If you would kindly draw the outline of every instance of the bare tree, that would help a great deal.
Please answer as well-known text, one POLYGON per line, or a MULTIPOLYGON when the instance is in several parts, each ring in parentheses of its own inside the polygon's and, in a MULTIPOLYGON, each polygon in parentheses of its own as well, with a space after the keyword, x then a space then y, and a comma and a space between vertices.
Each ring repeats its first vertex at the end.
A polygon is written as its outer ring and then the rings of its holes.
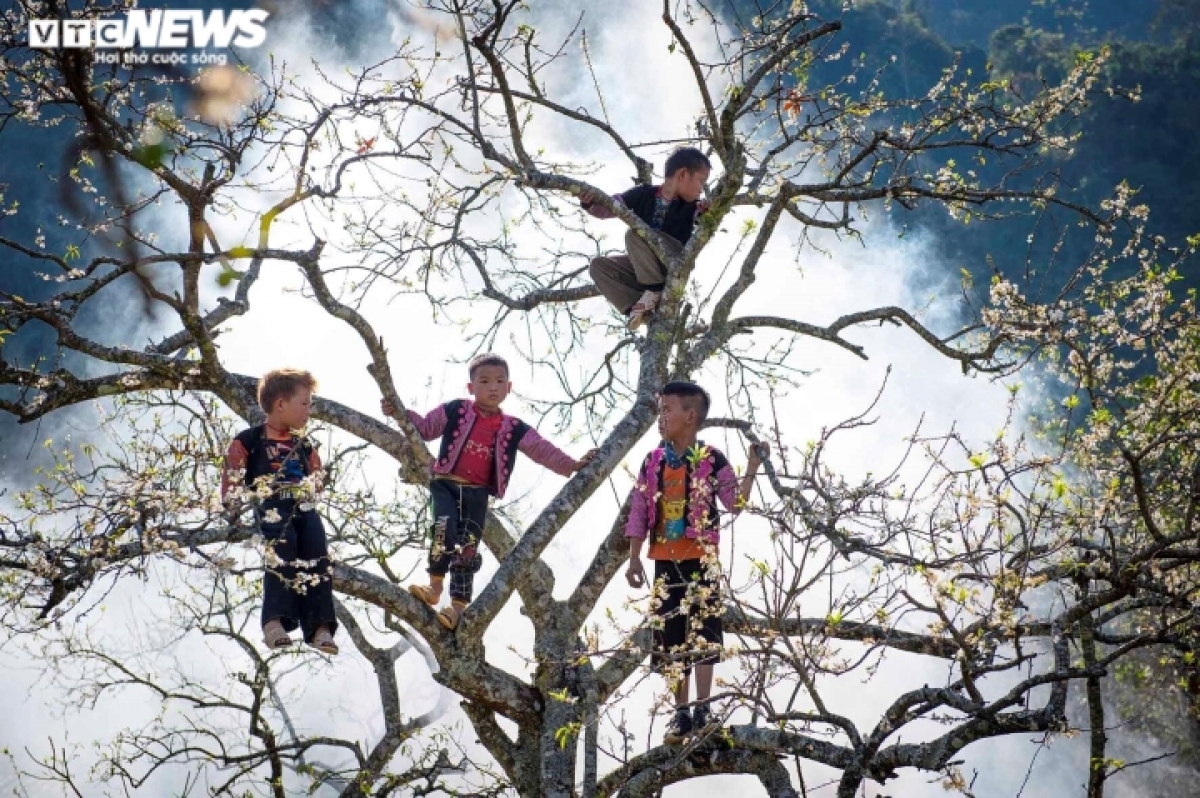
MULTIPOLYGON (((0 522, 0 584, 7 627, 50 641, 57 622, 165 557, 202 574, 204 589, 182 600, 181 629, 221 638, 245 664, 237 694, 214 701, 210 687, 145 670, 68 629, 53 660, 91 663, 84 694, 131 684, 179 705, 188 725, 153 727, 114 741, 110 774, 134 789, 157 768, 182 765, 229 795, 250 787, 282 796, 285 777, 380 795, 448 789, 468 770, 490 791, 533 796, 651 796, 667 784, 718 773, 754 774, 771 796, 796 796, 805 761, 835 768, 844 798, 909 768, 944 774, 947 786, 969 791, 955 759, 966 746, 1007 734, 1068 731, 1068 685, 1085 684, 1092 737, 1091 795, 1117 767, 1107 760, 1099 680, 1108 666, 1141 647, 1191 645, 1197 498, 1195 317, 1193 303, 1170 298, 1162 244, 1149 239, 1124 187, 1099 211, 1064 199, 1043 156, 1070 148, 1078 115, 1097 83, 1104 59, 1082 59, 1062 84, 1025 99, 1003 82, 950 69, 920 97, 883 98, 876 74, 852 62, 833 79, 842 22, 818 18, 804 3, 776 4, 751 21, 729 26, 697 1, 662 5, 673 54, 688 63, 702 111, 679 139, 703 147, 720 166, 709 209, 678 256, 620 202, 600 201, 667 263, 665 300, 642 339, 604 322, 587 266, 577 206, 593 168, 541 146, 551 126, 619 151, 642 183, 654 172, 637 128, 610 119, 603 99, 632 85, 603 85, 591 67, 582 26, 548 43, 527 6, 503 0, 435 0, 418 9, 429 36, 358 72, 299 86, 282 67, 219 71, 190 96, 184 79, 92 64, 87 51, 27 51, 19 15, 5 17, 6 126, 67 127, 78 135, 62 169, 74 217, 65 248, 0 235, 9 255, 65 285, 45 301, 0 294, 0 336, 46 326, 58 339, 54 363, 0 362, 0 408, 27 423, 80 401, 109 400, 126 428, 112 444, 71 453, 0 522), (484 540, 501 565, 451 634, 401 586, 422 538, 417 509, 431 457, 406 419, 396 428, 328 399, 316 399, 313 416, 334 432, 334 481, 323 510, 334 530, 339 618, 376 675, 385 733, 372 745, 287 731, 286 700, 270 694, 281 664, 248 643, 246 578, 258 567, 229 548, 253 540, 254 528, 227 520, 213 504, 222 447, 233 427, 221 406, 254 423, 253 377, 228 371, 218 337, 236 317, 252 315, 251 293, 265 267, 300 271, 313 309, 346 323, 359 337, 380 395, 404 409, 368 298, 420 292, 444 322, 492 316, 479 348, 520 325, 540 330, 524 358, 555 373, 561 390, 544 407, 564 424, 604 428, 599 455, 530 520, 490 515, 484 540), (721 688, 731 721, 719 734, 679 747, 632 751, 621 701, 643 667, 646 629, 606 629, 596 602, 627 556, 620 514, 580 580, 561 601, 542 553, 606 480, 627 488, 616 468, 651 427, 658 388, 714 362, 727 366, 739 418, 709 421, 751 443, 778 436, 765 405, 791 366, 791 344, 810 338, 867 358, 852 331, 887 323, 971 372, 1010 375, 1054 357, 1078 398, 1042 415, 1042 439, 1025 438, 1021 403, 985 452, 953 432, 914 433, 910 456, 929 458, 915 487, 895 472, 850 485, 824 462, 842 434, 872 421, 867 407, 808 448, 782 448, 755 509, 774 529, 774 555, 749 582, 726 586, 739 675, 721 688), (1035 301, 1002 276, 956 331, 933 331, 905 307, 868 307, 827 324, 738 312, 783 224, 855 236, 857 215, 933 204, 968 222, 1029 210, 1092 226, 1100 240, 1056 296, 1035 301), (445 739, 418 755, 396 756, 402 741, 437 718, 403 719, 394 664, 411 646, 436 663, 436 681, 456 695, 493 763, 471 763, 445 739), (839 714, 821 696, 826 676, 873 671, 895 649, 946 662, 947 681, 895 697, 869 729, 839 714), (175 329, 149 345, 112 343, 82 327, 81 312, 112 295, 128 275, 175 329), (514 596, 536 629, 530 681, 489 662, 482 637, 514 596), (395 502, 386 502, 349 467, 367 446, 400 464, 395 502), (733 219, 742 220, 727 280, 695 280, 698 258, 733 219), (251 246, 229 246, 216 231, 266 196, 251 246), (594 79, 595 105, 568 105, 558 72, 594 79), (152 236, 151 207, 173 202, 175 227, 167 242, 152 236), (604 333, 604 356, 588 356, 583 345, 604 333)), ((55 752, 43 772, 73 784, 55 752)), ((88 2, 82 16, 111 13, 88 2)))

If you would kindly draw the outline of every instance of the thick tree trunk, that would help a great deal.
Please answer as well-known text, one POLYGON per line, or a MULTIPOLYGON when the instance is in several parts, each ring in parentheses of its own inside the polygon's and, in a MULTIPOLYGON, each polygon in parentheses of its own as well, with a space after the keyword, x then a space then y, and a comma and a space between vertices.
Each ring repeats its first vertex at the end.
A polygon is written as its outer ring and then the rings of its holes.
POLYGON ((579 735, 582 730, 578 706, 567 702, 550 699, 547 704, 543 719, 541 736, 542 776, 542 794, 548 798, 574 798, 574 774, 579 735))
MULTIPOLYGON (((1086 796, 1090 798, 1103 798, 1107 770, 1106 759, 1107 738, 1105 728, 1105 716, 1100 676, 1089 676, 1086 680, 1086 694, 1088 709, 1090 736, 1089 759, 1089 775, 1086 796)), ((1095 667, 1097 658, 1093 619, 1089 615, 1081 622, 1080 643, 1085 666, 1090 669, 1095 667)))
POLYGON ((553 619, 553 626, 539 628, 535 649, 539 663, 534 685, 544 698, 541 721, 540 744, 542 791, 540 795, 549 798, 575 798, 575 769, 579 742, 583 731, 583 705, 580 699, 580 688, 574 637, 564 630, 570 628, 566 603, 554 603, 554 608, 547 616, 553 619))

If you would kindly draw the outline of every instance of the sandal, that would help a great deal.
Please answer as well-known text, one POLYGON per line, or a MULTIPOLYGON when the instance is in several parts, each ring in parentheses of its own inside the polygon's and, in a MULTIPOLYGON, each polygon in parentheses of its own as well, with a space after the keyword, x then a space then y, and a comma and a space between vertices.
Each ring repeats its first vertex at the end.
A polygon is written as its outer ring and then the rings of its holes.
POLYGON ((312 640, 309 645, 327 655, 335 655, 339 653, 339 649, 334 640, 331 630, 326 626, 322 626, 315 633, 312 640))
POLYGON ((440 600, 441 593, 426 585, 414 584, 408 587, 408 592, 430 607, 436 607, 440 600))
POLYGON ((645 291, 640 299, 630 308, 627 329, 633 332, 645 323, 647 318, 657 306, 662 293, 651 291, 645 291))
POLYGON ((452 601, 451 605, 441 610, 437 615, 437 621, 447 629, 453 631, 457 626, 468 604, 457 601, 452 601))
POLYGON ((264 642, 268 649, 275 650, 286 648, 292 645, 293 641, 279 620, 272 620, 263 626, 264 642))

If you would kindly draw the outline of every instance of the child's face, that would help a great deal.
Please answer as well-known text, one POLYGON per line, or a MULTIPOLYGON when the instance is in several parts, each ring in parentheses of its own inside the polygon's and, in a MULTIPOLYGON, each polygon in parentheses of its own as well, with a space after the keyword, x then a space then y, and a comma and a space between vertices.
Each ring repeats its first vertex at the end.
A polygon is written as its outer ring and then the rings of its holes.
POLYGON ((709 177, 711 170, 706 167, 694 172, 686 169, 680 169, 675 176, 676 195, 685 202, 695 202, 702 196, 705 185, 709 177))
POLYGON ((675 395, 659 396, 659 408, 658 429, 662 438, 673 441, 696 431, 697 423, 697 416, 696 411, 687 407, 682 397, 675 395))
POLYGON ((503 402, 511 389, 506 367, 495 365, 484 365, 476 368, 473 376, 468 385, 468 390, 478 404, 486 408, 496 408, 503 402))
POLYGON ((285 426, 290 429, 301 429, 305 427, 310 417, 312 393, 308 388, 299 388, 289 397, 276 400, 274 409, 271 415, 273 421, 277 422, 278 426, 285 426))

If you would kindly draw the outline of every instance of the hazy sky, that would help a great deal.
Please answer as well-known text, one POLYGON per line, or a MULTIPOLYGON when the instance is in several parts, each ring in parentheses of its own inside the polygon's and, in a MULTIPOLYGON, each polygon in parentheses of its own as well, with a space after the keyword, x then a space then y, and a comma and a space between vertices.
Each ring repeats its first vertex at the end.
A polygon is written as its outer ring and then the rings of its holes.
MULTIPOLYGON (((895 464, 922 415, 928 432, 958 428, 969 440, 982 441, 1003 423, 1007 388, 982 378, 964 378, 960 369, 904 330, 871 328, 846 335, 867 350, 869 362, 817 340, 802 340, 792 364, 813 372, 780 403, 784 440, 796 447, 870 403, 890 366, 893 370, 874 425, 844 436, 829 458, 851 481, 868 471, 881 472, 895 464)), ((866 224, 866 244, 821 239, 829 254, 794 247, 799 230, 791 223, 782 224, 760 267, 758 282, 738 306, 741 314, 768 313, 825 324, 844 313, 891 304, 921 310, 926 324, 945 330, 954 322, 957 269, 933 260, 931 243, 914 233, 900 240, 885 219, 866 224), (929 284, 942 285, 930 301, 929 284)), ((685 61, 668 50, 670 37, 652 4, 587 3, 536 9, 535 24, 551 41, 572 25, 581 10, 611 120, 632 140, 651 141, 685 135, 700 106, 685 61)), ((284 363, 311 369, 321 381, 321 394, 363 411, 377 414, 379 395, 365 369, 368 358, 356 334, 295 293, 301 281, 293 266, 272 264, 252 292, 253 314, 232 324, 221 345, 229 370, 253 375, 284 363)), ((39 665, 11 644, 0 649, 0 665, 9 675, 0 689, 7 710, 0 726, 0 746, 44 752, 51 736, 86 745, 157 709, 143 694, 130 692, 91 711, 54 712, 52 697, 37 681, 39 665)), ((447 361, 465 353, 457 333, 434 325, 424 297, 371 297, 365 310, 389 345, 400 396, 421 412, 463 393, 464 367, 447 361)), ((298 727, 372 740, 381 728, 370 669, 345 640, 341 658, 284 679, 296 692, 288 705, 298 727)), ((831 710, 873 725, 882 707, 903 690, 947 681, 945 663, 894 653, 872 681, 858 674, 822 683, 831 710)), ((544 555, 557 577, 557 596, 567 595, 607 531, 629 481, 619 472, 565 528, 544 555)), ((165 612, 155 593, 180 576, 162 567, 147 584, 125 584, 106 601, 106 610, 87 619, 110 641, 158 635, 154 620, 165 612)), ((631 167, 602 137, 538 116, 530 135, 551 154, 605 164, 595 182, 614 191, 629 187, 631 167)), ((1016 795, 1037 746, 1029 737, 971 745, 962 757, 982 774, 975 793, 981 798, 1016 795)), ((1050 798, 1078 788, 1087 755, 1078 741, 1059 740, 1039 755, 1025 797, 1050 798)), ((319 30, 294 22, 272 32, 276 56, 311 76, 310 57, 332 68, 351 62, 319 30)), ((520 655, 531 650, 532 628, 512 601, 485 638, 492 661, 523 677, 529 672, 520 655)), ((769 556, 764 525, 743 518, 725 538, 722 554, 735 580, 746 577, 743 555, 769 556)), ((549 82, 568 107, 595 106, 595 95, 575 44, 549 82)), ((531 518, 563 481, 526 461, 510 490, 525 518, 531 518)), ((400 660, 406 715, 419 715, 437 701, 438 691, 417 653, 400 660)), ((219 683, 228 676, 219 646, 189 638, 169 651, 196 676, 219 683)), ((668 788, 667 796, 753 795, 762 790, 753 778, 721 777, 668 788)), ((915 797, 947 794, 932 774, 910 774, 874 792, 915 797)), ((556 398, 543 374, 517 364, 512 374, 516 392, 540 400, 556 398)), ((704 254, 699 280, 712 280, 724 263, 735 236, 723 235, 704 254)), ((216 226, 223 245, 247 243, 255 219, 249 213, 216 226)), ((662 682, 650 678, 626 702, 632 718, 645 729, 645 711, 662 682)), ((432 35, 411 17, 389 15, 392 42, 432 35)), ((591 447, 588 429, 550 435, 575 455, 591 447)), ((621 609, 632 594, 618 575, 598 604, 621 609)), ((723 372, 714 368, 699 377, 716 395, 715 415, 724 414, 723 372)), ((379 455, 372 460, 370 479, 390 484, 395 465, 379 455)), ((830 775, 808 765, 804 777, 812 795, 832 795, 833 788, 813 789, 830 775)), ((163 210, 164 237, 182 234, 184 221, 179 211, 163 210)), ((705 435, 741 465, 745 454, 733 438, 705 435)), ((611 343, 592 332, 584 356, 597 362, 611 343)), ((634 448, 626 464, 632 469, 655 442, 649 437, 634 448)), ((594 222, 619 247, 621 222, 594 222)), ((610 311, 599 297, 582 306, 597 319, 610 311)), ((280 227, 281 245, 290 234, 307 247, 308 232, 280 227)), ((168 774, 145 794, 162 794, 179 774, 168 774)), ((529 416, 530 409, 515 395, 505 409, 529 416)), ((467 725, 456 704, 441 723, 467 725)), ((247 208, 262 209, 272 200, 241 195, 247 208)), ((383 47, 378 18, 370 20, 376 47, 383 47)), ((496 567, 490 556, 477 583, 481 586, 496 567)), ((381 53, 374 47, 356 54, 360 63, 381 53)), ((336 224, 320 232, 337 244, 336 224)), ((0 789, 5 786, 7 764, 0 761, 0 789)), ((813 597, 813 614, 823 612, 821 598, 813 597)), ((653 160, 660 171, 664 153, 656 150, 653 160)), ((79 763, 94 761, 85 749, 79 763)))

